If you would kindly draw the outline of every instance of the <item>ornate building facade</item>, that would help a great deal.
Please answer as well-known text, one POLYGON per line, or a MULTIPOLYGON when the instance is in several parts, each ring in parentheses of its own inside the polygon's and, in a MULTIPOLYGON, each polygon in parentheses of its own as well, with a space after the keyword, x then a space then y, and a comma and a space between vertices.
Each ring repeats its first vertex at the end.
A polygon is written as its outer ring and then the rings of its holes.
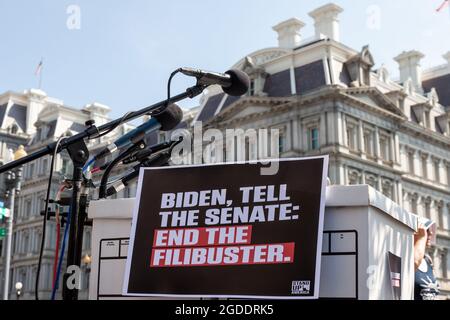
MULTIPOLYGON (((248 95, 240 97, 227 96, 219 87, 211 87, 202 99, 200 108, 186 113, 185 120, 179 127, 188 128, 197 123, 202 123, 203 127, 223 130, 235 128, 244 129, 275 128, 279 130, 279 149, 281 157, 296 157, 326 154, 330 156, 329 178, 333 184, 369 184, 411 212, 433 219, 437 224, 437 243, 431 250, 444 299, 450 295, 450 52, 443 55, 445 63, 429 70, 421 70, 420 61, 425 57, 418 51, 401 52, 395 59, 399 66, 400 79, 394 80, 384 65, 374 70, 375 61, 368 47, 356 50, 347 46, 340 41, 339 15, 343 9, 333 4, 328 4, 309 13, 314 22, 315 35, 305 40, 302 29, 306 24, 294 17, 272 27, 278 36, 278 46, 259 50, 242 58, 233 67, 245 71, 252 78, 248 95)), ((41 91, 31 90, 21 94, 8 92, 0 96, 1 145, 0 158, 5 159, 9 149, 29 141, 28 151, 32 152, 62 135, 70 135, 83 130, 85 121, 94 118, 99 125, 108 120, 108 107, 94 103, 80 110, 65 106, 62 101, 48 97, 41 91)), ((11 287, 17 281, 23 281, 25 298, 33 299, 34 281, 42 220, 40 213, 45 193, 50 159, 43 158, 25 166, 23 188, 17 202, 13 254, 11 287)), ((54 253, 54 225, 50 221, 41 279, 41 296, 48 299, 51 289, 52 259, 54 253)), ((70 173, 70 162, 64 153, 58 156, 53 195, 62 178, 70 173)), ((90 149, 101 148, 114 139, 113 136, 100 141, 91 141, 90 149)), ((133 197, 136 189, 132 185, 113 197, 133 197)), ((153 144, 170 136, 154 133, 148 137, 148 144, 153 144)), ((85 254, 89 253, 89 230, 86 230, 85 254)), ((132 127, 123 127, 116 134, 121 135, 132 127)), ((257 156, 251 149, 247 154, 250 159, 257 156)), ((86 298, 86 291, 82 291, 79 298, 86 298)), ((3 255, 0 259, 0 268, 3 268, 3 255)), ((117 176, 125 169, 120 167, 117 176)))
POLYGON ((306 24, 295 18, 280 23, 272 28, 278 35, 278 47, 262 49, 248 55, 233 66, 246 72, 251 76, 251 86, 247 95, 239 98, 228 96, 219 88, 212 88, 204 98, 195 122, 202 122, 204 128, 214 128, 222 130, 233 128, 249 129, 276 128, 280 131, 279 144, 282 158, 326 154, 330 156, 329 178, 333 184, 369 184, 411 212, 433 219, 437 224, 437 244, 429 251, 434 259, 436 273, 439 279, 443 297, 450 297, 450 128, 450 52, 443 56, 446 63, 429 70, 421 71, 420 62, 425 56, 417 51, 403 52, 393 59, 399 64, 400 79, 396 81, 390 78, 390 72, 383 65, 374 71, 375 62, 368 46, 355 50, 343 44, 339 38, 339 15, 343 9, 333 4, 328 4, 308 13, 314 21, 315 33, 313 38, 303 39, 302 29, 306 24))

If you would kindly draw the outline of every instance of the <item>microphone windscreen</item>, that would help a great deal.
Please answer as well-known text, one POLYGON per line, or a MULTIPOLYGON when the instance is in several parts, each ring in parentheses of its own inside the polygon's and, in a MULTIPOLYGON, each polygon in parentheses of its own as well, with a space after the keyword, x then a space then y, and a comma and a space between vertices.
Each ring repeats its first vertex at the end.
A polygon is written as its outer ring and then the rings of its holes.
POLYGON ((179 106, 175 104, 170 104, 163 112, 153 116, 153 117, 157 119, 161 126, 160 130, 163 131, 168 131, 174 129, 182 120, 183 116, 183 112, 179 106))
POLYGON ((222 87, 223 91, 229 95, 234 96, 240 96, 245 94, 248 90, 250 84, 250 80, 248 76, 245 72, 240 71, 240 70, 233 69, 226 72, 225 73, 229 75, 231 78, 231 85, 227 87, 222 87))

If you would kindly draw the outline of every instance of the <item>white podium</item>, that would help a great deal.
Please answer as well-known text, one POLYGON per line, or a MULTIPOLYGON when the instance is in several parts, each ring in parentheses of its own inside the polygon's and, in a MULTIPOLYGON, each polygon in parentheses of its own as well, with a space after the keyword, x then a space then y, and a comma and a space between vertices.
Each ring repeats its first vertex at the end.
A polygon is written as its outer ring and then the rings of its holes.
MULTIPOLYGON (((353 186, 331 186, 327 187, 320 284, 320 298, 355 299, 393 299, 393 294, 388 259, 388 251, 401 258, 401 299, 412 299, 414 285, 413 234, 417 227, 417 218, 366 184, 353 186)), ((120 199, 116 200, 91 201, 88 216, 93 220, 92 245, 92 262, 89 292, 89 299, 130 299, 121 295, 127 254, 133 208, 135 199, 120 199)))

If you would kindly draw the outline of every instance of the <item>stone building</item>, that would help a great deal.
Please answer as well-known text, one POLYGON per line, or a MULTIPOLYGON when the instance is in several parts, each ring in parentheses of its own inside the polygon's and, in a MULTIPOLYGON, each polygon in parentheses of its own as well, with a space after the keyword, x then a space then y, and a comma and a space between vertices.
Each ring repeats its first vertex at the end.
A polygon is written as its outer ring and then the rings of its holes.
MULTIPOLYGON (((437 222, 437 244, 429 251, 433 257, 443 296, 450 297, 450 176, 450 52, 444 55, 445 63, 429 70, 421 70, 421 61, 425 56, 417 51, 403 52, 394 58, 399 66, 400 79, 394 81, 384 64, 374 70, 375 62, 368 45, 357 51, 340 42, 339 14, 344 10, 334 4, 328 4, 308 13, 314 22, 315 34, 312 38, 304 38, 302 30, 305 23, 295 18, 277 24, 273 29, 278 35, 278 47, 260 49, 242 58, 233 67, 247 72, 251 78, 251 85, 247 95, 235 98, 227 95, 219 88, 212 88, 204 99, 194 123, 202 122, 203 128, 214 128, 222 130, 234 128, 248 129, 269 128, 279 128, 279 150, 282 157, 297 157, 326 154, 330 156, 329 178, 333 184, 369 184, 408 210, 437 222)), ((251 142, 242 145, 251 149, 246 152, 248 159, 256 154, 256 146, 251 142)))

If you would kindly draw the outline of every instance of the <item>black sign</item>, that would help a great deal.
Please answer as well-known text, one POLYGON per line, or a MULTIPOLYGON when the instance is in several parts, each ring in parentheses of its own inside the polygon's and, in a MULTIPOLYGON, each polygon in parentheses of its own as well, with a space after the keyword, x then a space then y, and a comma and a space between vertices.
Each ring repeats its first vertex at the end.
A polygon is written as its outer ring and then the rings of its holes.
POLYGON ((275 162, 278 167, 274 175, 264 175, 261 170, 266 166, 259 164, 226 164, 178 167, 148 168, 141 170, 132 227, 129 252, 123 291, 124 295, 262 298, 286 298, 297 299, 318 297, 325 192, 328 162, 328 156, 302 159, 285 159, 275 162))

